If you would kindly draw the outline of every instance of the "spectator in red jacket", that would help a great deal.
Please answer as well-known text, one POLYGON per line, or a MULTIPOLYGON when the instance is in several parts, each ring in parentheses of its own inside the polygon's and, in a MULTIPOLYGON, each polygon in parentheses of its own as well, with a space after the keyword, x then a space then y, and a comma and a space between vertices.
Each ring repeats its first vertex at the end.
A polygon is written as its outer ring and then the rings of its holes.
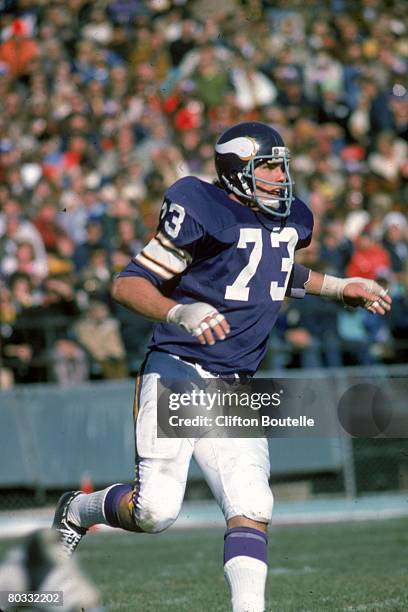
POLYGON ((30 72, 30 67, 34 59, 38 56, 39 52, 38 43, 33 39, 29 37, 30 34, 27 28, 27 24, 22 20, 16 18, 11 25, 10 30, 10 37, 0 45, 0 60, 8 65, 10 72, 13 77, 19 77, 30 72))
POLYGON ((346 269, 347 277, 355 276, 376 279, 381 271, 390 269, 390 257, 387 251, 379 244, 374 240, 366 228, 355 240, 355 250, 346 269))

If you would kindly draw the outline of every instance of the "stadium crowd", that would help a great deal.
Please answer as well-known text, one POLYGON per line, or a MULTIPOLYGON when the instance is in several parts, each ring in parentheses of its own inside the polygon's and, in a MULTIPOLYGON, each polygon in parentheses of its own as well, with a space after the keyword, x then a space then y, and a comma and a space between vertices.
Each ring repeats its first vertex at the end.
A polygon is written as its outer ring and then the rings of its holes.
POLYGON ((406 14, 399 0, 317 0, 303 1, 203 0, 1 0, 0 5, 0 317, 2 387, 21 382, 54 381, 67 384, 91 378, 119 378, 135 371, 143 353, 151 326, 113 303, 108 292, 112 276, 126 265, 155 230, 164 190, 175 180, 190 173, 213 181, 213 144, 222 129, 239 120, 261 120, 279 129, 291 151, 297 195, 310 203, 315 216, 314 240, 308 249, 299 253, 299 261, 329 274, 372 277, 387 286, 395 302, 391 314, 381 319, 359 309, 352 312, 317 298, 287 301, 273 335, 264 367, 305 367, 404 362, 408 359, 408 328, 407 117, 408 95, 404 82, 408 51, 406 14))

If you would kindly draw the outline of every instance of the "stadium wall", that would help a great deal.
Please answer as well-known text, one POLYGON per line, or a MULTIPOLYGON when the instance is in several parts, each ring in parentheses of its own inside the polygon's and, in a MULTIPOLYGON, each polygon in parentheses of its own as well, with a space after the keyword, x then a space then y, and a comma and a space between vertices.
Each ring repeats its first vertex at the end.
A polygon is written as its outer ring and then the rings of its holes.
MULTIPOLYGON (((86 473, 90 476, 94 485, 99 486, 113 482, 130 480, 134 466, 134 437, 131 406, 133 402, 134 385, 131 379, 115 382, 100 382, 86 383, 72 388, 49 384, 27 385, 0 392, 0 489, 22 487, 45 490, 77 487, 86 473)), ((271 476, 303 476, 322 473, 343 473, 346 492, 352 497, 356 492, 351 443, 345 443, 339 438, 271 439, 271 476)), ((405 366, 380 369, 375 374, 377 381, 389 379, 393 375, 402 375, 407 371, 405 366)), ((202 474, 194 463, 190 472, 190 479, 200 480, 202 474)), ((347 372, 343 370, 329 374, 343 380, 347 379, 347 372)), ((329 376, 326 370, 307 374, 312 378, 329 376)))
MULTIPOLYGON (((0 428, 1 434, 0 457, 0 487, 40 487, 44 489, 77 486, 85 472, 90 475, 95 486, 115 481, 128 480, 133 471, 134 455, 134 440, 132 416, 133 383, 129 380, 119 382, 97 382, 69 388, 52 385, 28 385, 0 393, 0 428)), ((341 449, 337 440, 283 439, 273 441, 272 454, 272 474, 305 473, 342 469, 341 449)), ((199 468, 193 464, 189 478, 200 478, 199 468)))

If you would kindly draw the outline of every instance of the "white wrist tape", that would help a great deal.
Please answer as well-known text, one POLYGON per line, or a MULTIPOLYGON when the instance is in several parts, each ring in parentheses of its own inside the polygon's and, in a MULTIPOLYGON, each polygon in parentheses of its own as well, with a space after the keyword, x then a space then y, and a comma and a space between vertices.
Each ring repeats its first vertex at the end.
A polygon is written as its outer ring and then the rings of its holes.
POLYGON ((363 286, 368 292, 373 294, 373 300, 370 304, 368 300, 365 305, 369 306, 377 301, 380 306, 384 307, 383 299, 387 293, 378 283, 371 279, 361 277, 339 278, 329 275, 324 275, 324 277, 320 295, 332 298, 343 302, 343 294, 345 286, 351 283, 357 283, 363 286))
POLYGON ((320 294, 323 296, 328 297, 335 299, 339 301, 343 301, 343 292, 345 287, 348 283, 353 282, 353 279, 344 279, 325 274, 323 280, 322 286, 320 294))
POLYGON ((214 307, 206 303, 197 302, 192 304, 178 304, 171 308, 167 314, 166 318, 167 322, 177 324, 193 335, 200 335, 204 330, 214 326, 221 322, 225 318, 214 307), (210 317, 208 323, 203 320, 210 317))

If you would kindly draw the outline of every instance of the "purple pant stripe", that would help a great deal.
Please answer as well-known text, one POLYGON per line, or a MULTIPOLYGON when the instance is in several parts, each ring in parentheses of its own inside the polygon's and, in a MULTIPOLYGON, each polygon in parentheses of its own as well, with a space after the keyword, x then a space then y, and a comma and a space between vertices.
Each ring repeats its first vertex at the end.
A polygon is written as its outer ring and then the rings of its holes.
POLYGON ((109 524, 114 527, 121 527, 120 523, 118 513, 120 503, 124 495, 132 491, 131 485, 125 484, 118 484, 110 489, 107 494, 105 498, 104 506, 104 510, 105 516, 109 524))
POLYGON ((224 564, 234 557, 239 556, 248 556, 259 560, 267 564, 267 536, 262 532, 255 529, 243 527, 239 527, 227 530, 224 539, 224 564))

